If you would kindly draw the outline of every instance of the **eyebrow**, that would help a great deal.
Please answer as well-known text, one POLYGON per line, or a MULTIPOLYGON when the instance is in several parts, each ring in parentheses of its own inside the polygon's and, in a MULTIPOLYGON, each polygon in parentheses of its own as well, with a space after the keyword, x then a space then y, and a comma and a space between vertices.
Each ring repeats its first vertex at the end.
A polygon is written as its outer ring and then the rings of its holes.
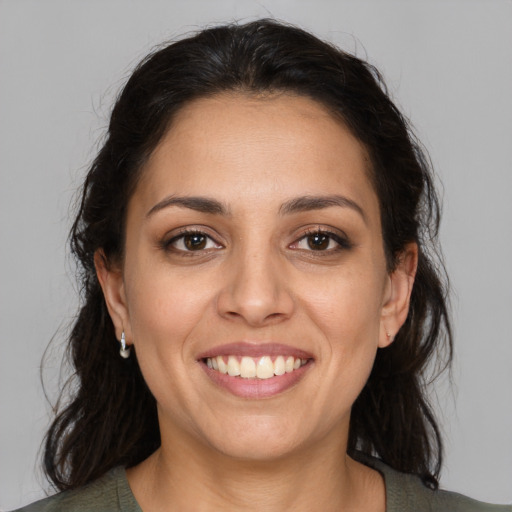
POLYGON ((338 207, 349 208, 355 211, 367 222, 366 214, 361 206, 360 206, 354 201, 342 195, 328 195, 326 196, 309 196, 299 197, 286 202, 280 207, 280 213, 284 215, 300 212, 323 209, 335 206, 338 207))
MULTIPOLYGON (((344 196, 338 195, 329 195, 327 196, 304 196, 292 199, 282 204, 279 210, 280 215, 289 215, 295 213, 317 210, 328 208, 333 206, 338 207, 349 208, 355 211, 362 217, 365 222, 367 221, 364 210, 354 201, 344 196)), ((191 196, 189 197, 173 195, 163 199, 151 208, 146 214, 146 218, 167 207, 176 206, 191 209, 203 213, 226 216, 230 214, 229 209, 217 200, 211 198, 199 196, 191 196)))
POLYGON ((176 206, 191 209, 203 213, 222 215, 228 215, 229 213, 228 209, 220 202, 214 199, 203 197, 197 197, 169 196, 156 204, 147 212, 146 217, 147 218, 159 211, 170 206, 176 206))

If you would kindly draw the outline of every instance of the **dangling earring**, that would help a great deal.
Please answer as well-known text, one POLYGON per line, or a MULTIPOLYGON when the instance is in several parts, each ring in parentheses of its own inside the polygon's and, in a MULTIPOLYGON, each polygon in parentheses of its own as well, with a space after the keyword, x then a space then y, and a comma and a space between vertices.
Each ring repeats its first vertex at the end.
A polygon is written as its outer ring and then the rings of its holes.
POLYGON ((121 357, 125 359, 130 357, 131 349, 131 348, 126 346, 125 334, 123 330, 120 341, 121 347, 119 352, 121 357))

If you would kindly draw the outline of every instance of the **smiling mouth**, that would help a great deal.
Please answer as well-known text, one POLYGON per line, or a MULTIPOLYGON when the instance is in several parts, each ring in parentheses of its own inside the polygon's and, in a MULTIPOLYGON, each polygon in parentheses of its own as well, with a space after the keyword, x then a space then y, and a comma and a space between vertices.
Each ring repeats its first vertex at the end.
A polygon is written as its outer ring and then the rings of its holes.
POLYGON ((207 357, 203 359, 208 368, 222 374, 245 379, 269 379, 273 377, 291 373, 299 369, 308 363, 309 359, 305 359, 296 357, 279 355, 275 357, 268 355, 258 357, 240 356, 231 355, 225 356, 220 355, 215 357, 207 357))

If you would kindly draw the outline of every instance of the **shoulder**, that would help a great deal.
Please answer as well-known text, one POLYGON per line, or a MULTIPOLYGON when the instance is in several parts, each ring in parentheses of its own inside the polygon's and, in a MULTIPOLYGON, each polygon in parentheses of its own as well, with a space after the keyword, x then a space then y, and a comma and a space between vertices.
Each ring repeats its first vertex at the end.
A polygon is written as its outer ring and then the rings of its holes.
POLYGON ((512 505, 500 505, 481 502, 460 494, 443 490, 435 491, 427 489, 430 494, 435 494, 435 498, 433 502, 437 508, 432 509, 442 512, 446 511, 463 512, 512 512, 512 505))
POLYGON ((389 512, 399 512, 403 510, 414 510, 418 512, 512 512, 512 506, 490 504, 481 502, 460 494, 443 490, 433 490, 424 485, 420 478, 414 475, 402 474, 387 467, 382 471, 386 482, 386 487, 388 507, 389 512))
POLYGON ((118 466, 99 479, 83 487, 73 490, 61 492, 51 497, 35 502, 13 512, 55 512, 64 510, 68 512, 89 512, 93 510, 99 512, 141 512, 128 485, 124 468, 118 466))
POLYGON ((512 505, 496 505, 481 502, 460 494, 443 490, 433 490, 424 485, 420 478, 415 475, 401 473, 388 466, 379 460, 362 455, 358 460, 380 472, 384 476, 386 491, 386 512, 395 512, 409 511, 422 512, 512 512, 512 505))

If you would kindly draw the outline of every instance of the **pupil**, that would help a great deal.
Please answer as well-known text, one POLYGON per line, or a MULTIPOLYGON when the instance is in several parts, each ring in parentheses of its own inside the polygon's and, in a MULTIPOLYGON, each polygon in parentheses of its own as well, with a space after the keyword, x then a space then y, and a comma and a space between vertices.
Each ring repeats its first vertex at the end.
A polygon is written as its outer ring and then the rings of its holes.
POLYGON ((322 250, 327 248, 329 244, 329 237, 326 235, 318 233, 308 236, 308 245, 310 249, 315 250, 322 250))
POLYGON ((190 250, 199 250, 204 248, 206 244, 206 238, 204 235, 198 234, 194 234, 196 235, 189 235, 185 238, 184 243, 185 241, 185 246, 190 250))

